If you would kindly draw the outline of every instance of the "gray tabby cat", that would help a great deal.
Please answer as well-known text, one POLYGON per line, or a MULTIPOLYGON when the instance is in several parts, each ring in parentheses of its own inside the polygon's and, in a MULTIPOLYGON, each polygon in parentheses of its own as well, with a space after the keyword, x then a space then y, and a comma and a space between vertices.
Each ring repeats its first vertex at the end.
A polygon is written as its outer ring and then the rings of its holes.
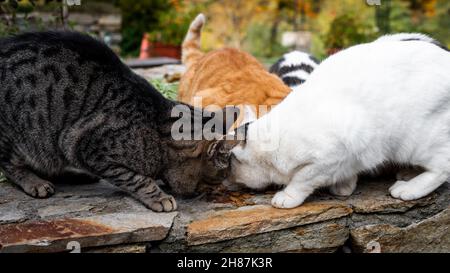
POLYGON ((193 120, 200 121, 201 127, 206 123, 222 116, 215 113, 205 118, 201 110, 165 99, 146 81, 135 74, 105 45, 87 36, 70 32, 44 32, 24 34, 0 40, 0 166, 8 179, 33 197, 44 198, 51 196, 55 190, 52 182, 63 176, 81 175, 93 179, 105 179, 127 191, 154 211, 171 211, 177 208, 176 202, 172 196, 163 192, 156 183, 156 179, 164 179, 176 194, 191 194, 195 192, 204 160, 209 159, 205 154, 215 141, 199 140, 174 141, 171 135, 172 126, 179 117, 170 117, 174 107, 182 106, 188 109, 193 120))

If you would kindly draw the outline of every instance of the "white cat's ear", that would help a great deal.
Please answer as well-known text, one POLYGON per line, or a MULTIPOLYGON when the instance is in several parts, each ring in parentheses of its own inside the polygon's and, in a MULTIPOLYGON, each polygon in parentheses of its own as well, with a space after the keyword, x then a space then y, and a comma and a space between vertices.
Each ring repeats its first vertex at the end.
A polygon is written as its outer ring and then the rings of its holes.
POLYGON ((256 120, 257 120, 256 107, 252 105, 244 105, 243 108, 243 120, 241 124, 251 123, 252 122, 256 120))

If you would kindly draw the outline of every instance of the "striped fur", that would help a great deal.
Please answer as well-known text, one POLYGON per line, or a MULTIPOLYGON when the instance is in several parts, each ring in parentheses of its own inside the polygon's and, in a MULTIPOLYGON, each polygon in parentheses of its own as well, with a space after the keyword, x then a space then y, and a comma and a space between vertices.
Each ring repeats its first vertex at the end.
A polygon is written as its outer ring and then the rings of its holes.
POLYGON ((286 54, 273 65, 269 69, 270 73, 276 74, 277 76, 281 78, 286 85, 292 88, 294 88, 305 82, 314 69, 318 66, 319 61, 312 56, 304 52, 298 51, 293 51, 286 54))
POLYGON ((173 109, 179 106, 190 111, 194 120, 200 119, 197 124, 204 124, 213 118, 208 118, 198 109, 165 99, 148 81, 136 75, 105 45, 86 35, 70 32, 44 32, 24 34, 0 40, 0 166, 7 179, 32 197, 43 198, 51 196, 55 192, 53 182, 64 176, 83 175, 93 180, 104 179, 130 193, 153 211, 171 211, 177 208, 175 199, 161 190, 156 182, 159 178, 168 184, 174 193, 191 194, 195 192, 203 162, 202 152, 213 141, 199 140, 187 140, 181 145, 171 137, 171 127, 179 118, 170 116, 173 109))

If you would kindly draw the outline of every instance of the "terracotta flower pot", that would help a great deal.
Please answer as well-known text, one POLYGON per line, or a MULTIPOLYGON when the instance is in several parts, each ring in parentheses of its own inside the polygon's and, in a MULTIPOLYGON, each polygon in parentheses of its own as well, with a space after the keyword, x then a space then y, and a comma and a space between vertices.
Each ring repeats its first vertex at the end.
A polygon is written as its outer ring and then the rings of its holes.
POLYGON ((171 45, 158 42, 151 42, 149 38, 148 34, 144 34, 141 45, 140 54, 139 59, 145 59, 153 57, 169 57, 177 59, 181 59, 181 45, 171 45))
POLYGON ((158 42, 150 42, 150 56, 153 57, 169 57, 177 59, 181 59, 181 46, 177 45, 171 45, 165 44, 158 42))

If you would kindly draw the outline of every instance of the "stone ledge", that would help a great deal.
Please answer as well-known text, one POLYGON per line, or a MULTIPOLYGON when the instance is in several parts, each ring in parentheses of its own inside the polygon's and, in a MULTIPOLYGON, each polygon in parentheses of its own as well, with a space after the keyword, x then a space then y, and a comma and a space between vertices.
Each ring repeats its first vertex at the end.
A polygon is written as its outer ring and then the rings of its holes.
POLYGON ((446 253, 450 252, 450 206, 442 212, 430 218, 417 223, 414 223, 406 227, 401 228, 390 224, 377 224, 364 226, 350 230, 353 249, 359 252, 372 252, 374 247, 380 252, 441 252, 446 253), (366 247, 371 245, 373 248, 366 247))
POLYGON ((277 209, 267 205, 258 205, 239 208, 235 210, 221 211, 214 214, 201 220, 194 221, 187 226, 187 241, 188 245, 196 245, 232 239, 262 233, 279 230, 342 217, 348 215, 353 211, 350 208, 341 202, 312 202, 296 208, 288 210, 277 209))
POLYGON ((102 181, 94 184, 66 185, 56 185, 57 193, 49 199, 35 199, 26 195, 8 183, 0 183, 0 252, 57 252, 66 251, 67 243, 71 241, 76 241, 84 248, 108 246, 162 240, 167 236, 177 212, 161 214, 148 210, 142 205, 118 189, 106 182, 102 181))
MULTIPOLYGON (((448 182, 434 193, 422 199, 406 202, 390 197, 388 189, 394 181, 390 179, 373 180, 367 179, 358 184, 357 190, 351 197, 345 198, 332 196, 321 190, 307 200, 301 207, 289 210, 281 210, 270 207, 270 200, 275 192, 256 193, 246 190, 229 190, 221 186, 211 190, 202 198, 195 200, 184 200, 180 206, 180 213, 176 218, 168 237, 157 246, 153 245, 152 251, 163 252, 334 252, 346 245, 351 251, 360 252, 370 241, 360 239, 360 245, 351 244, 350 235, 353 230, 372 225, 386 224, 404 230, 405 234, 410 234, 413 230, 406 227, 413 225, 417 225, 432 218, 450 206, 450 189, 448 182)), ((413 236, 407 240, 396 240, 402 248, 382 247, 382 251, 399 252, 414 249, 419 252, 431 249, 438 252, 449 248, 450 242, 440 239, 444 236, 450 237, 450 227, 437 232, 428 231, 428 236, 439 242, 431 246, 419 247, 425 242, 418 237, 413 236)), ((443 224, 448 227, 449 223, 443 224)))
POLYGON ((66 251, 67 242, 75 240, 80 243, 83 251, 102 252, 319 252, 335 252, 345 245, 355 252, 370 252, 367 246, 374 242, 379 243, 383 252, 445 252, 450 250, 450 230, 449 226, 450 187, 448 183, 429 196, 416 201, 406 202, 391 198, 387 190, 394 181, 390 180, 362 181, 353 195, 348 198, 338 198, 321 191, 310 197, 304 205, 290 210, 274 209, 269 204, 274 192, 258 193, 242 189, 233 189, 222 185, 204 188, 202 195, 192 199, 179 199, 179 212, 164 214, 153 213, 117 188, 103 181, 92 184, 68 185, 56 185, 56 195, 48 199, 34 199, 24 194, 8 183, 0 183, 0 242, 3 246, 0 252, 53 252, 66 251))
MULTIPOLYGON (((253 252, 260 253, 283 252, 303 252, 307 253, 326 252, 334 252, 347 241, 349 235, 349 231, 346 227, 348 226, 346 217, 328 221, 290 228, 278 230, 241 237, 230 240, 221 241, 214 243, 195 245, 191 245, 183 247, 178 245, 179 248, 186 252, 207 252, 246 253, 253 252)), ((162 245, 163 251, 172 250, 169 246, 168 250, 166 245, 162 245)))
POLYGON ((141 213, 130 214, 120 213, 100 215, 95 217, 64 219, 35 221, 16 224, 8 224, 0 226, 0 252, 56 252, 66 250, 67 244, 72 241, 76 241, 83 247, 92 247, 128 243, 163 240, 166 237, 176 213, 163 214, 159 214, 152 212, 141 213))

